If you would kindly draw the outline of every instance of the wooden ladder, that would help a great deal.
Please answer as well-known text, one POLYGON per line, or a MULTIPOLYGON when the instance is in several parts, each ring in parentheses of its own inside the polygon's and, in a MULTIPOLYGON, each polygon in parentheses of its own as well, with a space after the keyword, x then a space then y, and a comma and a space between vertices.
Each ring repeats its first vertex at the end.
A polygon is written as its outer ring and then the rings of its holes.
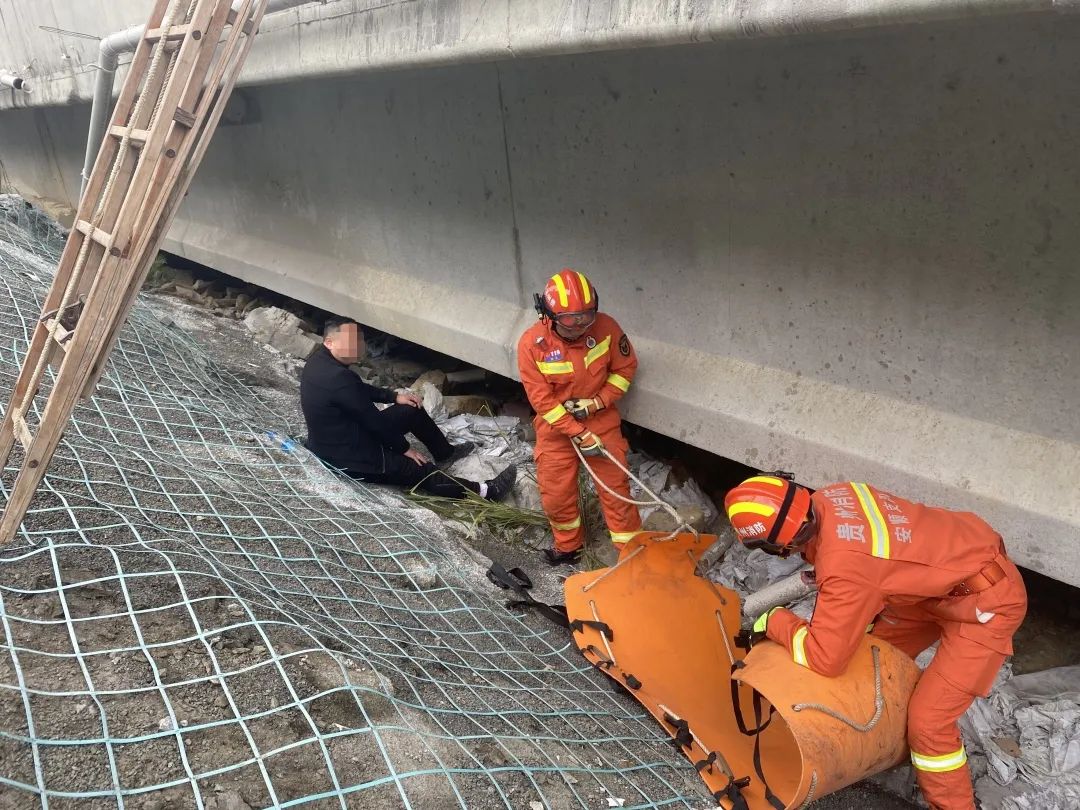
POLYGON ((0 470, 7 464, 16 441, 23 447, 23 459, 0 523, 0 546, 9 543, 17 533, 79 399, 93 393, 115 341, 212 137, 261 22, 268 0, 241 0, 233 10, 233 0, 156 0, 142 39, 135 52, 61 258, 0 427, 0 470), (27 421, 47 364, 57 369, 37 426, 27 421))

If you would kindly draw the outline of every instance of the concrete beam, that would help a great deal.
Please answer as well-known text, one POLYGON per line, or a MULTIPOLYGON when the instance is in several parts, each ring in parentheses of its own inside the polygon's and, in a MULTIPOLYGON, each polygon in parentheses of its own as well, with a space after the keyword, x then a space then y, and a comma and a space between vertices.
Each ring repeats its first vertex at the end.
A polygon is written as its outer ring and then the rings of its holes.
MULTIPOLYGON (((184 255, 511 376, 516 338, 531 320, 529 293, 567 263, 592 275, 604 304, 630 332, 644 361, 626 412, 636 422, 757 467, 784 466, 813 486, 839 479, 866 480, 909 497, 981 513, 1001 531, 1020 563, 1080 585, 1080 489, 1069 485, 1080 471, 1080 281, 1074 270, 1080 235, 1071 220, 1080 202, 1080 124, 1073 101, 1080 78, 1080 19, 1036 14, 1003 20, 641 51, 603 53, 246 88, 211 148, 167 244, 184 255)), ((77 106, 3 112, 0 151, 13 182, 40 197, 59 199, 67 192, 58 179, 82 152, 77 106)))
MULTIPOLYGON (((239 82, 240 86, 386 70, 649 47, 698 44, 733 39, 810 35, 1004 15, 1072 11, 1077 0, 756 0, 752 2, 701 0, 665 4, 619 0, 426 0, 404 3, 375 3, 370 0, 314 0, 313 4, 267 18, 239 82)), ((98 56, 95 41, 40 30, 39 24, 102 37, 144 22, 150 6, 148 0, 9 0, 10 11, 0 19, 0 66, 33 71, 34 96, 0 95, 0 108, 83 103, 91 99, 98 56)))

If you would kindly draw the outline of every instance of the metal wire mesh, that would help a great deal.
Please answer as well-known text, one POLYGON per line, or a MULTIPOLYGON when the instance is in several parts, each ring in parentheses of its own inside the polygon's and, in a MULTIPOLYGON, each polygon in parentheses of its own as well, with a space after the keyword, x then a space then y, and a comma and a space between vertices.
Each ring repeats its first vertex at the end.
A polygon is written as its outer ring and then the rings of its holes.
MULTIPOLYGON (((173 808, 314 807, 519 808, 711 806, 696 776, 634 701, 614 694, 573 648, 565 631, 507 610, 480 570, 449 550, 420 512, 383 493, 341 481, 309 460, 264 443, 265 430, 290 428, 188 338, 138 306, 122 335, 97 394, 80 405, 15 543, 0 554, 0 806, 173 808)), ((62 244, 62 236, 47 218, 7 198, 0 213, 0 398, 8 398, 62 244)), ((10 466, 1 480, 6 497, 13 477, 10 466)))

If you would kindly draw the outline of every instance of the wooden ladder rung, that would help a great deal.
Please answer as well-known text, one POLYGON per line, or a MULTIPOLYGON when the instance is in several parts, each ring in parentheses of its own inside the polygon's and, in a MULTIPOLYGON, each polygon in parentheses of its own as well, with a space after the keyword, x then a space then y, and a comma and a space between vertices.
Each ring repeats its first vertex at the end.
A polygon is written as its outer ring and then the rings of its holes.
POLYGON ((16 413, 13 419, 13 429, 16 437, 25 450, 28 450, 33 440, 33 436, 28 427, 24 418, 16 413))
POLYGON ((195 126, 196 119, 194 114, 178 107, 173 115, 173 120, 177 123, 189 129, 195 126))
MULTIPOLYGON (((235 24, 238 18, 238 12, 234 9, 230 8, 226 18, 227 24, 231 26, 235 24)), ((244 34, 250 36, 254 30, 253 20, 249 18, 244 24, 242 30, 244 34)))
POLYGON ((113 245, 113 235, 93 226, 88 222, 84 220, 78 220, 75 225, 76 230, 85 235, 102 246, 107 250, 111 249, 113 245))
POLYGON ((110 135, 121 140, 125 137, 129 138, 131 145, 140 147, 144 145, 149 135, 149 131, 145 129, 140 129, 121 126, 113 126, 110 130, 110 135))
POLYGON ((56 324, 54 328, 55 318, 50 318, 45 324, 46 329, 48 329, 54 340, 66 353, 67 349, 67 344, 74 334, 74 330, 69 330, 60 324, 56 324))
POLYGON ((169 27, 165 32, 160 28, 155 28, 147 30, 144 35, 144 39, 150 42, 156 42, 164 38, 166 42, 181 40, 189 35, 195 40, 201 39, 202 33, 198 29, 193 29, 191 24, 183 24, 169 27))

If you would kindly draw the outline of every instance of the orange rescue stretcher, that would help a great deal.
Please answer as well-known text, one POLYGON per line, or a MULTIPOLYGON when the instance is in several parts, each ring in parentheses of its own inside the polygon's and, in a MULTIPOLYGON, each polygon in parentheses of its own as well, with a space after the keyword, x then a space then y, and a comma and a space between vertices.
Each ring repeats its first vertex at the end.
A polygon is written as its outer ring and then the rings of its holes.
POLYGON ((698 558, 717 538, 708 535, 643 533, 629 543, 616 566, 572 575, 565 583, 566 609, 574 641, 588 660, 632 694, 656 719, 698 771, 720 806, 733 810, 782 810, 805 807, 813 800, 906 761, 908 750, 905 737, 907 705, 920 672, 911 659, 887 643, 867 636, 843 676, 828 679, 794 663, 784 647, 768 641, 756 644, 748 655, 735 643, 741 616, 738 595, 695 574, 698 558))

